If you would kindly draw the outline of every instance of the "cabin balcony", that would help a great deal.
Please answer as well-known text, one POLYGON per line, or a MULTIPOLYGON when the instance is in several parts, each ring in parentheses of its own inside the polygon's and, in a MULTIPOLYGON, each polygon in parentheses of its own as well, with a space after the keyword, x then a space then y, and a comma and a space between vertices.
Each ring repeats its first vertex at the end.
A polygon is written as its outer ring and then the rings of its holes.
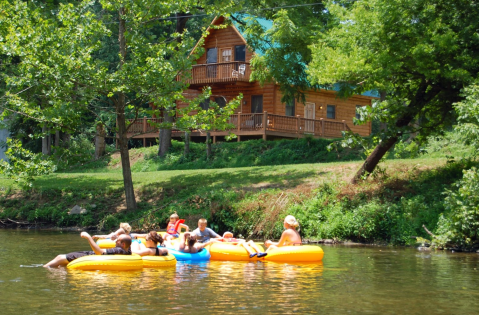
MULTIPOLYGON (((349 127, 344 120, 340 121, 320 118, 321 119, 307 119, 299 116, 285 116, 266 113, 241 113, 230 115, 230 123, 234 127, 225 131, 210 131, 214 143, 218 137, 221 138, 228 135, 231 132, 237 135, 237 141, 241 141, 242 138, 263 138, 264 140, 276 138, 301 138, 307 136, 311 136, 315 138, 337 138, 342 136, 342 131, 350 131, 349 127)), ((158 138, 158 128, 154 125, 162 122, 162 118, 144 118, 127 120, 129 125, 128 130, 128 138, 143 139, 143 143, 146 147, 146 139, 153 139, 158 138)), ((202 130, 193 130, 189 133, 191 137, 206 137, 206 132, 202 130)), ((184 135, 183 131, 172 128, 172 138, 180 138, 184 135)))
POLYGON ((198 87, 207 84, 235 84, 241 82, 249 82, 251 71, 250 64, 243 61, 236 61, 234 62, 229 62, 209 64, 202 64, 194 65, 191 72, 191 77, 185 81, 192 87, 198 87))

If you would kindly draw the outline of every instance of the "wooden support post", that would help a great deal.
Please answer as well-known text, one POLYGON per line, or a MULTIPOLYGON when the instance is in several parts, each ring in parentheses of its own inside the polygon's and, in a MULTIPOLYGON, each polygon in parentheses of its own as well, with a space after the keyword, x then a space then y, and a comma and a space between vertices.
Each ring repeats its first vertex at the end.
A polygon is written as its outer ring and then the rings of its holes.
POLYGON ((268 116, 267 111, 264 111, 262 123, 263 129, 263 140, 267 141, 266 140, 267 138, 266 134, 267 126, 267 118, 268 116))
POLYGON ((213 143, 216 143, 216 136, 213 136, 213 143))
POLYGON ((241 138, 241 136, 239 135, 237 135, 237 142, 240 142, 241 138))
POLYGON ((343 131, 346 131, 346 125, 345 120, 342 120, 343 124, 343 131))
POLYGON ((148 117, 144 116, 143 121, 143 146, 146 147, 146 134, 145 136, 147 129, 147 118, 148 117))
POLYGON ((296 131, 298 135, 297 137, 299 138, 300 136, 299 137, 300 133, 300 115, 295 116, 297 117, 297 129, 296 131))
POLYGON ((325 123, 323 118, 320 118, 321 128, 321 134, 320 136, 324 137, 325 127, 325 123))
POLYGON ((237 130, 240 131, 241 129, 241 112, 238 113, 237 122, 237 130))

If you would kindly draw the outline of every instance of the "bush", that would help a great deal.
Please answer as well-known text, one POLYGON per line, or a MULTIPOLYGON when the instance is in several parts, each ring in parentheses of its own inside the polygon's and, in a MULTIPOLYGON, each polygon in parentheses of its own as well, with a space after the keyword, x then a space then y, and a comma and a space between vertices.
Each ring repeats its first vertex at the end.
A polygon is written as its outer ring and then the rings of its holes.
POLYGON ((438 224, 436 240, 440 246, 453 246, 468 250, 479 247, 479 193, 479 175, 476 168, 474 167, 464 172, 463 179, 458 181, 455 185, 458 189, 457 191, 447 190, 445 192, 446 197, 444 201, 446 210, 450 212, 446 214, 441 215, 438 224))

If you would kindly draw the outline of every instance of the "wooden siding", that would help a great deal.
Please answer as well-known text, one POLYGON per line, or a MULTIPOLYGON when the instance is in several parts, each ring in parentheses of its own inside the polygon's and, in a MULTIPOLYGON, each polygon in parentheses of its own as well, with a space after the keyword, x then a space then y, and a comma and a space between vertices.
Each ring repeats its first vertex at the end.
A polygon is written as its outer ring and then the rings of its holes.
MULTIPOLYGON (((220 50, 224 48, 232 48, 232 61, 236 60, 235 59, 235 46, 240 45, 246 45, 246 43, 241 36, 234 28, 235 27, 231 25, 226 28, 222 29, 210 29, 210 33, 206 39, 203 48, 205 49, 205 53, 197 60, 197 64, 206 64, 206 53, 209 48, 218 48, 218 62, 221 62, 220 55, 220 50)), ((246 46, 246 62, 249 62, 253 56, 253 51, 246 46)))
MULTIPOLYGON (((274 94, 275 88, 274 84, 265 84, 262 88, 258 82, 254 82, 243 86, 238 86, 212 87, 212 95, 211 99, 214 100, 215 97, 224 96, 228 102, 239 95, 241 92, 243 95, 243 100, 239 108, 237 108, 236 112, 251 113, 252 95, 263 95, 263 111, 273 114, 275 113, 274 98, 274 94)), ((192 99, 196 97, 201 93, 197 90, 190 89, 185 91, 187 99, 192 99)), ((184 103, 178 102, 178 107, 181 108, 188 106, 184 103)))
MULTIPOLYGON (((356 111, 356 105, 365 106, 371 106, 371 98, 363 96, 354 96, 346 100, 336 98, 334 91, 320 90, 322 91, 308 91, 306 94, 306 103, 315 103, 315 119, 327 119, 327 105, 332 105, 336 106, 336 118, 332 120, 340 122, 344 120, 351 130, 363 136, 368 136, 371 132, 371 121, 364 125, 353 125, 353 117, 355 117, 356 111)), ((286 105, 281 102, 282 93, 279 89, 279 86, 276 86, 275 111, 274 113, 280 115, 285 115, 286 105)), ((295 114, 304 117, 304 104, 295 102, 295 114)))

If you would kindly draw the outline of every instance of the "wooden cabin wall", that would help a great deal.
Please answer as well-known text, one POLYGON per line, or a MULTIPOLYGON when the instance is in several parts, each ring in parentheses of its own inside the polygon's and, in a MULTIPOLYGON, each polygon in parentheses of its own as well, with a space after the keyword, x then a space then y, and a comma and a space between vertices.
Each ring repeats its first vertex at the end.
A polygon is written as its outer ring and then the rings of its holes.
MULTIPOLYGON (((246 85, 236 86, 213 86, 211 100, 219 96, 224 96, 228 102, 235 98, 241 93, 243 94, 243 99, 240 106, 236 110, 236 112, 249 113, 251 112, 252 95, 263 95, 263 112, 273 113, 275 109, 274 102, 275 98, 274 97, 275 88, 274 84, 265 84, 262 88, 258 82, 254 82, 246 85)), ((185 95, 188 99, 192 99, 198 96, 202 91, 190 89, 185 91, 185 95)), ((179 109, 187 106, 187 104, 182 102, 176 102, 179 109)))
MULTIPOLYGON (((220 48, 226 48, 230 47, 232 50, 232 61, 234 61, 234 50, 236 45, 245 45, 246 43, 233 27, 234 26, 229 26, 224 29, 211 29, 209 34, 205 41, 203 48, 205 49, 205 53, 197 60, 197 64, 206 64, 206 53, 209 48, 218 48, 218 60, 220 60, 220 48)), ((249 62, 253 56, 253 52, 246 45, 246 62, 249 62)))
MULTIPOLYGON (((365 106, 371 106, 371 98, 362 96, 354 96, 346 100, 336 98, 334 91, 308 91, 306 94, 306 103, 315 103, 315 119, 319 119, 322 118, 327 119, 327 105, 336 105, 336 119, 333 120, 340 122, 344 120, 351 130, 363 136, 369 136, 371 133, 371 121, 363 125, 354 125, 353 122, 356 112, 356 105, 365 106)), ((279 89, 279 86, 276 86, 275 103, 276 104, 274 113, 280 115, 285 115, 286 107, 285 103, 281 102, 282 93, 279 89)), ((295 114, 304 117, 304 104, 295 101, 295 114)))

